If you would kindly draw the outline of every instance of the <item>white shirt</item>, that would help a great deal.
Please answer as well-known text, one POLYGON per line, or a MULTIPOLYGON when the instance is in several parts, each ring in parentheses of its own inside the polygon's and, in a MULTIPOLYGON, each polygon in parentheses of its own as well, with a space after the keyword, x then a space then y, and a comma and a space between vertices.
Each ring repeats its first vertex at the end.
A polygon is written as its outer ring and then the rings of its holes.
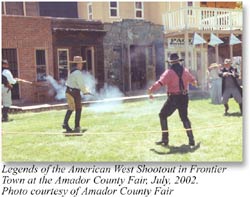
POLYGON ((71 88, 75 88, 80 90, 84 93, 87 93, 88 91, 88 90, 85 86, 82 72, 80 70, 76 70, 72 72, 68 77, 67 82, 66 80, 66 85, 71 88))
POLYGON ((5 69, 4 69, 2 73, 2 75, 4 75, 7 79, 10 84, 14 84, 17 82, 16 78, 15 80, 11 72, 9 71, 11 70, 5 69))

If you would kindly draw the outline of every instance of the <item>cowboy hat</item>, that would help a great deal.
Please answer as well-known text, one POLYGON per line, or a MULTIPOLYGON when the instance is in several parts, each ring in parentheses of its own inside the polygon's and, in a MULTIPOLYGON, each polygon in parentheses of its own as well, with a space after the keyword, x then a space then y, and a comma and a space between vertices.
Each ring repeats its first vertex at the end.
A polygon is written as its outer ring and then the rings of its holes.
POLYGON ((175 62, 184 61, 184 59, 180 58, 182 59, 180 59, 177 53, 172 53, 166 62, 171 63, 175 62))
POLYGON ((231 64, 231 59, 225 59, 224 62, 224 64, 231 64))
POLYGON ((80 56, 74 56, 73 59, 73 61, 69 61, 69 63, 86 63, 86 60, 82 60, 82 57, 80 56))
POLYGON ((220 67, 221 65, 216 63, 212 63, 208 68, 210 69, 220 67))
POLYGON ((3 61, 2 59, 2 64, 9 64, 7 60, 5 58, 3 61))

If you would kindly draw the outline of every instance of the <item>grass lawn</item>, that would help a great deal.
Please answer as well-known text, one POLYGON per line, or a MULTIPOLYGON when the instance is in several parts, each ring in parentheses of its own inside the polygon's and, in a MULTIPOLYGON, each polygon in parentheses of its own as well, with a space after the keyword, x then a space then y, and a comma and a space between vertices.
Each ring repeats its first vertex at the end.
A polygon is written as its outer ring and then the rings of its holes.
MULTIPOLYGON (((62 132, 61 124, 65 114, 65 110, 58 110, 36 113, 9 114, 14 121, 2 124, 2 158, 4 162, 21 161, 27 162, 29 161, 46 162, 50 161, 67 162, 90 162, 107 161, 111 162, 118 161, 138 162, 142 161, 181 162, 241 162, 243 159, 243 148, 242 116, 238 116, 236 112, 240 112, 238 105, 232 98, 229 103, 231 116, 224 116, 224 105, 212 105, 208 99, 202 100, 191 100, 189 104, 189 117, 192 123, 195 140, 197 145, 191 148, 188 145, 188 139, 184 130, 177 111, 169 118, 170 140, 169 147, 158 146, 154 143, 161 138, 161 134, 158 114, 165 100, 159 97, 158 99, 124 103, 114 111, 110 112, 99 112, 93 111, 88 107, 83 108, 81 123, 82 127, 87 129, 83 136, 65 137, 62 132)), ((73 127, 74 119, 74 114, 69 122, 73 127)))

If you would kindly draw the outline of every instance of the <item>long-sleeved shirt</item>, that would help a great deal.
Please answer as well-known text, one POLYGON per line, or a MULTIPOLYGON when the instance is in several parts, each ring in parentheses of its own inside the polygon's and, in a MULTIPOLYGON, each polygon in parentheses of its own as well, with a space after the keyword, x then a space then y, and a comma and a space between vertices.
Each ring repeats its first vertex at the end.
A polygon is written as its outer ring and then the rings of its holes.
POLYGON ((80 70, 76 70, 72 72, 69 76, 66 82, 66 86, 67 86, 71 88, 79 89, 80 90, 84 93, 87 93, 88 91, 88 90, 85 85, 84 82, 83 75, 81 71, 80 70))
MULTIPOLYGON (((151 91, 154 92, 158 90, 161 86, 166 86, 166 89, 167 93, 176 93, 180 92, 179 83, 179 78, 175 71, 171 69, 167 69, 160 77, 160 79, 153 84, 150 88, 151 91)), ((195 78, 194 77, 188 70, 184 68, 183 72, 182 77, 184 87, 184 91, 188 89, 188 84, 191 83, 195 82, 195 78)))
POLYGON ((10 84, 16 84, 17 80, 15 79, 14 78, 12 74, 9 69, 3 69, 2 74, 3 75, 5 76, 10 84))

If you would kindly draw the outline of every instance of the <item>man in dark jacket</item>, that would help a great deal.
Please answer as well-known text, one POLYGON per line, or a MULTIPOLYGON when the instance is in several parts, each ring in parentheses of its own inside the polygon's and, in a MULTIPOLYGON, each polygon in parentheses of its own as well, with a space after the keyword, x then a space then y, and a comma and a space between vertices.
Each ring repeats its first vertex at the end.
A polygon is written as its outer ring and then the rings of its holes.
POLYGON ((224 104, 225 108, 225 115, 229 114, 228 113, 229 108, 228 103, 229 98, 233 97, 235 100, 239 105, 241 114, 242 114, 242 90, 237 80, 239 77, 239 73, 238 75, 237 69, 231 66, 231 60, 229 59, 225 59, 224 62, 224 67, 222 67, 220 71, 219 76, 222 77, 222 103, 224 104))

